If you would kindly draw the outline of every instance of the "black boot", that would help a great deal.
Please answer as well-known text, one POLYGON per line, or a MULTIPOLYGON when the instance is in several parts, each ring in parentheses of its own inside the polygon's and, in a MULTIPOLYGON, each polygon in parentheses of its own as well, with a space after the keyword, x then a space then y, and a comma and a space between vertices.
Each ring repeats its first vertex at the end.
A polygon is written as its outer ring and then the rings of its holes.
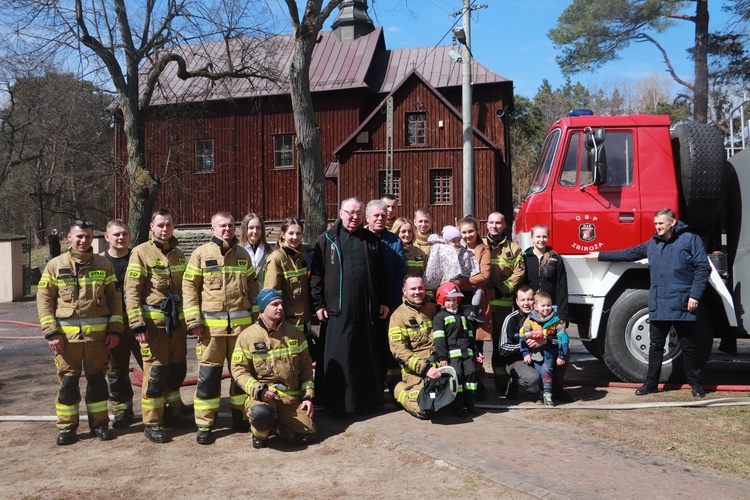
POLYGON ((72 426, 62 427, 58 429, 58 434, 56 442, 58 446, 64 446, 74 444, 78 439, 76 431, 76 426, 72 426))
POLYGON ((487 323, 487 320, 482 316, 478 306, 471 304, 469 312, 466 318, 476 323, 481 324, 487 323))
POLYGON ((244 413, 238 409, 232 408, 231 411, 233 423, 232 428, 234 430, 241 433, 245 433, 249 432, 250 428, 250 422, 244 417, 244 413))
POLYGON ((466 410, 469 415, 478 415, 479 412, 476 406, 474 401, 475 397, 473 391, 470 391, 465 394, 465 404, 466 410))
POLYGON ((119 429, 127 427, 131 424, 134 418, 134 414, 132 409, 126 409, 122 413, 115 415, 111 426, 115 429, 119 429))
POLYGON ((147 438, 151 441, 155 443, 165 443, 169 441, 169 436, 163 426, 157 424, 155 425, 144 425, 144 433, 147 438))

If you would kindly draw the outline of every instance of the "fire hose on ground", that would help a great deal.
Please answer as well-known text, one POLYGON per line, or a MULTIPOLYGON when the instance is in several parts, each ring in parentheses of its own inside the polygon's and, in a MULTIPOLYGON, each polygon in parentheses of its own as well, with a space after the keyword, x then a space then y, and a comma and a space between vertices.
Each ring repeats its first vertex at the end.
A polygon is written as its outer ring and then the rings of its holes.
MULTIPOLYGON (((750 398, 745 397, 706 399, 682 402, 657 402, 614 404, 580 405, 567 405, 542 408, 546 410, 550 409, 621 410, 651 408, 686 407, 750 406, 750 398)), ((641 384, 613 381, 564 380, 564 385, 590 387, 635 389, 641 384)), ((750 392, 750 385, 707 384, 702 387, 709 392, 750 392)), ((56 417, 52 416, 0 416, 0 422, 7 421, 55 421, 56 417)), ((507 410, 514 409, 527 410, 540 409, 540 406, 529 406, 488 404, 477 404, 478 408, 489 409, 507 410)), ((142 387, 143 371, 132 367, 133 386, 142 387)), ((667 390, 690 389, 690 385, 682 384, 659 384, 659 390, 667 390)), ((16 321, 0 320, 0 323, 39 328, 38 324, 16 321)), ((32 340, 39 339, 39 337, 0 337, 0 339, 11 340, 32 340)), ((197 384, 197 379, 188 379, 182 382, 182 387, 193 386, 197 384)), ((230 373, 222 373, 222 379, 230 378, 230 373)), ((486 378, 493 378, 493 373, 487 373, 486 378)))

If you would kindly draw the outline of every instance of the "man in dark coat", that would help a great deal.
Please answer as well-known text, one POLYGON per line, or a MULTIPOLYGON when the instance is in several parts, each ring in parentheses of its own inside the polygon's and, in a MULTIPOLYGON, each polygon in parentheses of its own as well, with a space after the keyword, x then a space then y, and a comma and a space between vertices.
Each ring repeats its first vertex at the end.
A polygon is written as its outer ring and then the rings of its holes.
POLYGON ((380 289, 387 290, 388 284, 381 278, 384 267, 378 237, 361 226, 364 220, 364 205, 358 198, 348 198, 341 203, 340 217, 328 231, 319 237, 314 250, 312 265, 311 288, 313 307, 321 324, 321 342, 323 346, 323 357, 316 367, 316 392, 321 403, 335 413, 355 413, 384 405, 384 381, 385 369, 382 344, 388 340, 375 328, 377 319, 385 319, 390 311, 380 289))
POLYGON ((683 353, 686 375, 694 397, 704 397, 700 376, 700 355, 698 351, 696 310, 706 288, 710 272, 710 267, 703 243, 697 235, 689 232, 687 225, 677 220, 672 209, 666 208, 656 212, 654 219, 656 232, 650 240, 625 250, 588 254, 602 261, 635 261, 645 258, 649 260, 650 274, 650 287, 648 299, 650 344, 648 369, 645 382, 634 394, 641 395, 657 392, 663 359, 663 351, 670 329, 674 327, 678 336, 683 353))

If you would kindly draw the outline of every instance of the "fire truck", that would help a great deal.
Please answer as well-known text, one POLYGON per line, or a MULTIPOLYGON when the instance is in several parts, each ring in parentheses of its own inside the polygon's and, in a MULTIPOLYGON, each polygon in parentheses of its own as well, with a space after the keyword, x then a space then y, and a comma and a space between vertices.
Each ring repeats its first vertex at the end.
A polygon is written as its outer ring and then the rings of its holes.
MULTIPOLYGON (((707 362, 714 336, 722 338, 718 349, 735 354, 737 337, 748 336, 744 321, 750 301, 750 203, 743 203, 743 187, 750 187, 750 148, 727 159, 724 139, 714 126, 691 124, 671 127, 669 117, 652 115, 598 116, 586 111, 559 120, 552 125, 545 140, 529 193, 519 205, 514 222, 514 238, 524 249, 531 246, 530 229, 540 223, 550 228, 550 245, 563 256, 568 276, 570 322, 575 323, 586 350, 606 363, 609 369, 623 381, 642 382, 648 361, 649 338, 647 301, 649 284, 648 262, 610 263, 584 257, 588 252, 624 249, 645 241, 654 234, 653 215, 659 208, 673 208, 681 220, 702 237, 713 269, 699 315, 702 348, 707 362)), ((679 382, 684 376, 680 346, 674 330, 668 339, 661 376, 664 382, 679 382)))

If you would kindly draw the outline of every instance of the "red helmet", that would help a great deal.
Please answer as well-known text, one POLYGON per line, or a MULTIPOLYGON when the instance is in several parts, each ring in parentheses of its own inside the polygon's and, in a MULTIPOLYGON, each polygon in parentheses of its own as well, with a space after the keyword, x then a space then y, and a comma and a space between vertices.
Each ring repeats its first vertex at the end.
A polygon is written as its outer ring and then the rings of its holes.
POLYGON ((458 302, 460 305, 461 299, 464 296, 456 285, 451 282, 446 282, 439 287, 436 292, 436 300, 437 304, 443 306, 446 298, 458 298, 458 302))

